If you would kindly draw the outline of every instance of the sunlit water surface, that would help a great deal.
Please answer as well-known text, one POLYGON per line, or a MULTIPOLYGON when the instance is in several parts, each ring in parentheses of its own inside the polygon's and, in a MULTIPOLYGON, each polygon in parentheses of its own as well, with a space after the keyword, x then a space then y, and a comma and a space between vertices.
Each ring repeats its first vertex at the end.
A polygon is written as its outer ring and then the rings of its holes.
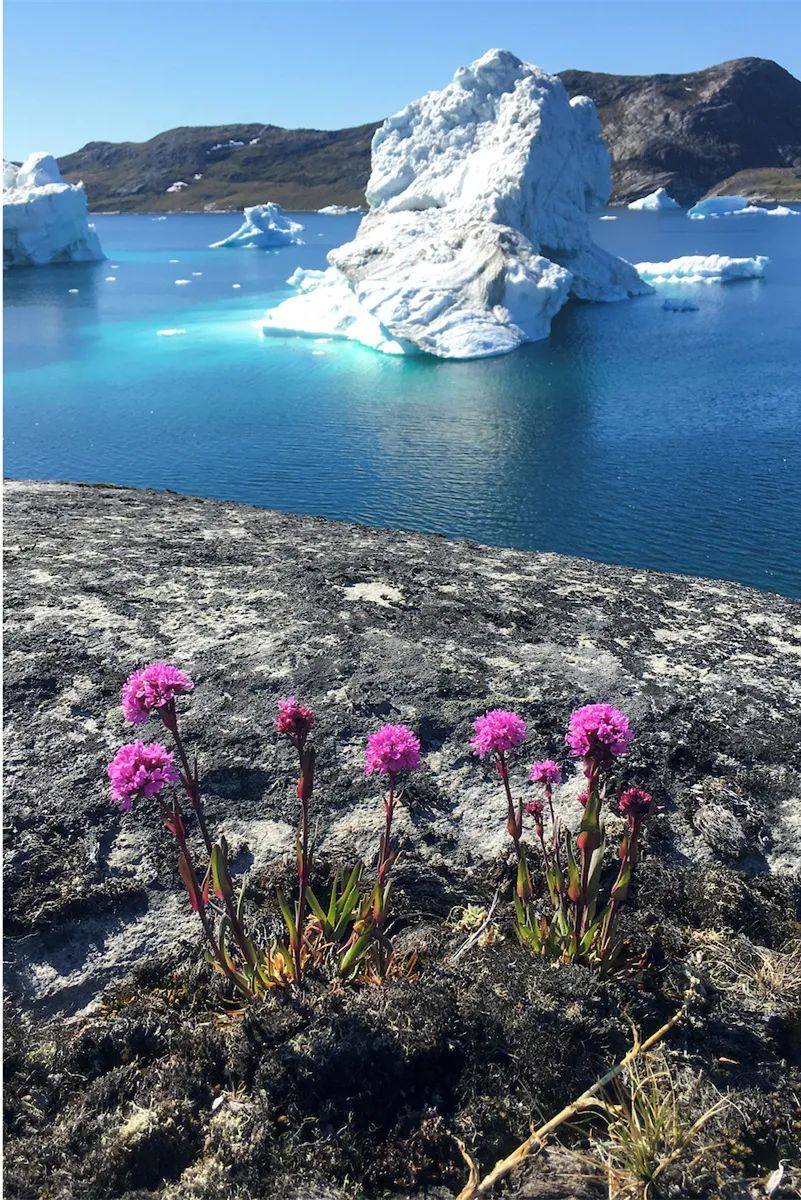
POLYGON ((10 272, 5 277, 5 470, 9 476, 97 481, 162 488, 379 525, 435 532, 494 544, 569 553, 603 561, 725 578, 801 596, 801 383, 800 379, 801 219, 734 217, 694 223, 682 215, 617 212, 617 221, 598 222, 594 234, 601 244, 633 261, 661 260, 689 253, 766 254, 772 259, 766 280, 662 289, 654 296, 617 304, 569 305, 555 320, 550 338, 502 358, 465 363, 393 358, 344 342, 265 338, 252 325, 268 306, 290 293, 285 281, 296 266, 322 267, 327 250, 352 236, 359 217, 304 215, 306 244, 270 252, 206 248, 240 223, 232 215, 102 216, 95 219, 108 262, 10 272), (680 313, 661 308, 665 295, 692 297, 699 311, 680 313), (178 336, 158 336, 163 329, 186 330, 178 336))

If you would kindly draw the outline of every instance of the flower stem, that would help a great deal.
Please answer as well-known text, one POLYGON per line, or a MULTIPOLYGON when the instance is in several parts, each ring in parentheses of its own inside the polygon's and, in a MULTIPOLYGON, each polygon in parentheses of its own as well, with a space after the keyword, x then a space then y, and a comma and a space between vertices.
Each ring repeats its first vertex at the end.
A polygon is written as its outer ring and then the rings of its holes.
POLYGON ((184 789, 197 819, 207 851, 210 856, 212 849, 212 842, 204 815, 197 773, 191 769, 178 725, 177 709, 173 700, 159 710, 163 723, 172 735, 182 764, 184 789))

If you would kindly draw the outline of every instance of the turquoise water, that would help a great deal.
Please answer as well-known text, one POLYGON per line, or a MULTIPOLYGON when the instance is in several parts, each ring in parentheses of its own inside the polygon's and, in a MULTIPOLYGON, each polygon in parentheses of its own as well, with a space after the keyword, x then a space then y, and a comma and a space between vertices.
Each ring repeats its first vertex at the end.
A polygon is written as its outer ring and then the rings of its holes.
POLYGON ((465 363, 390 358, 348 343, 262 337, 253 325, 266 307, 290 292, 284 281, 296 266, 323 266, 325 251, 352 236, 359 218, 304 215, 306 245, 269 252, 206 249, 239 224, 232 215, 102 216, 96 222, 109 262, 12 272, 5 276, 5 470, 9 476, 103 481, 176 490, 386 526, 438 532, 494 544, 570 553, 608 562, 720 577, 801 597, 801 382, 800 378, 801 220, 736 217, 694 223, 680 213, 619 212, 616 222, 597 222, 596 240, 633 261, 666 259, 687 253, 768 254, 767 280, 674 288, 623 304, 568 306, 555 320, 550 338, 502 358, 465 363), (693 296, 699 311, 680 313, 662 310, 664 295, 693 296), (180 336, 157 336, 165 327, 187 330, 180 336))

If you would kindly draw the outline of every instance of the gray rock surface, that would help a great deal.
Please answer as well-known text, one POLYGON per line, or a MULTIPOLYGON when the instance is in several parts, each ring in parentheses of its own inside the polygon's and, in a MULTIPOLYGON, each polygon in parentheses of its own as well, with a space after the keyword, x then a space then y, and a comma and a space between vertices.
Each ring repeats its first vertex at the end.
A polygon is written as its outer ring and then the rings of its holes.
MULTIPOLYGON (((529 741, 516 770, 521 787, 529 760, 548 754, 566 761, 563 734, 570 711, 579 704, 607 700, 626 710, 638 732, 620 779, 651 788, 663 809, 649 830, 649 845, 677 863, 726 864, 748 873, 798 871, 801 836, 801 604, 735 585, 624 569, 558 556, 488 548, 429 536, 367 528, 165 493, 57 483, 12 482, 6 485, 6 889, 9 983, 24 1002, 44 1012, 75 1011, 89 1004, 109 981, 164 953, 163 932, 195 939, 195 928, 176 884, 172 845, 146 802, 124 817, 108 801, 104 767, 120 744, 137 735, 162 738, 156 722, 135 731, 123 723, 118 690, 129 671, 157 657, 176 662, 197 681, 182 724, 199 757, 210 822, 227 833, 243 867, 270 864, 290 851, 296 814, 293 763, 271 728, 276 700, 294 691, 318 712, 319 775, 314 804, 320 855, 332 860, 373 855, 380 825, 380 788, 361 771, 365 735, 387 719, 411 724, 421 736, 426 766, 409 784, 398 829, 406 864, 423 861, 445 887, 505 849, 504 821, 495 778, 469 755, 471 720, 488 707, 515 707, 529 722, 529 741)), ((581 779, 573 766, 559 803, 567 821, 576 820, 581 779)))

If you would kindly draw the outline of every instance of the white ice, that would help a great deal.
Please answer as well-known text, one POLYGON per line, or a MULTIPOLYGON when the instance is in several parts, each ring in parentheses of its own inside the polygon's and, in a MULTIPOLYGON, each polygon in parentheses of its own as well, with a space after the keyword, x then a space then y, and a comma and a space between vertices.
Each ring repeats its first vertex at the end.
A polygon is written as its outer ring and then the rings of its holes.
POLYGON ((189 186, 187 182, 179 180, 175 182, 166 189, 166 193, 176 193, 183 190, 189 186))
POLYGON ((629 210, 652 211, 661 211, 680 208, 679 203, 669 195, 664 187, 659 187, 653 192, 628 204, 629 210))
POLYGON ((317 213, 327 215, 344 215, 352 213, 357 213, 363 211, 360 207, 349 207, 342 205, 332 204, 319 209, 317 213))
POLYGON ((95 228, 89 222, 86 196, 82 183, 72 185, 64 182, 55 159, 50 154, 36 153, 29 156, 20 168, 5 161, 3 168, 3 253, 4 268, 81 261, 100 261, 104 257, 95 228))
POLYGON ((635 266, 642 279, 653 285, 681 283, 685 284, 727 282, 738 279, 763 278, 769 259, 765 256, 739 258, 715 254, 706 256, 684 256, 665 262, 640 262, 635 266))
POLYGON ((273 202, 244 209, 244 221, 240 228, 219 242, 211 244, 211 248, 235 247, 246 248, 269 248, 290 244, 304 244, 299 235, 303 230, 303 225, 290 219, 281 207, 273 202))
POLYGON ((390 354, 425 352, 444 358, 474 358, 508 352, 524 342, 547 337, 552 319, 569 297, 587 300, 617 300, 651 291, 628 263, 604 251, 591 240, 589 218, 605 205, 611 192, 610 158, 592 101, 580 96, 570 101, 560 80, 502 50, 495 50, 458 72, 442 91, 429 93, 384 122, 373 137, 371 174, 367 189, 368 210, 353 241, 328 253, 328 271, 301 271, 292 277, 298 293, 266 314, 264 333, 328 335, 353 339, 390 354))
POLYGON ((740 196, 714 196, 700 201, 688 210, 687 215, 692 219, 716 218, 726 216, 735 216, 752 215, 783 217, 801 216, 801 212, 781 205, 769 208, 751 203, 747 198, 740 196))

